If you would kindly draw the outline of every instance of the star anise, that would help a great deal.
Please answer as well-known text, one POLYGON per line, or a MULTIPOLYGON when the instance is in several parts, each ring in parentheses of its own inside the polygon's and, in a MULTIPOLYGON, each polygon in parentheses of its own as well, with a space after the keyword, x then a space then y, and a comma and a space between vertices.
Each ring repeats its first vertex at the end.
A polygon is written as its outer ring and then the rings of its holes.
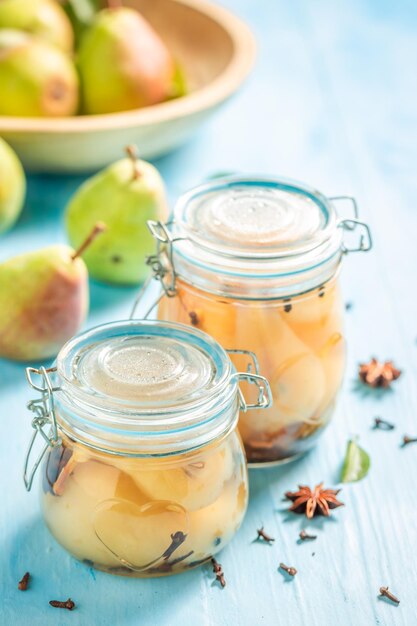
POLYGON ((312 491, 308 486, 300 485, 298 492, 286 492, 285 497, 293 502, 289 510, 298 513, 305 513, 310 520, 314 515, 319 515, 330 516, 330 510, 344 505, 344 503, 340 502, 336 497, 340 490, 328 489, 323 489, 323 483, 319 483, 312 491))
POLYGON ((383 363, 374 358, 372 358, 370 362, 365 364, 360 364, 359 371, 359 377, 362 382, 374 388, 381 387, 385 388, 389 387, 392 382, 400 377, 401 371, 394 366, 392 361, 387 361, 383 363))

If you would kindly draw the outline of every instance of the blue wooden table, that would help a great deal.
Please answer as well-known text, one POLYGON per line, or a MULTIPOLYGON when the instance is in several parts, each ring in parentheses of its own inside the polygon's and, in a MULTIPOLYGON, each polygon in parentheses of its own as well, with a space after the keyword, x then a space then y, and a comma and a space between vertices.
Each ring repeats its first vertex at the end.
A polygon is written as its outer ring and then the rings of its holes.
MULTIPOLYGON (((167 182, 171 199, 217 170, 235 170, 283 175, 311 183, 330 196, 349 192, 357 197, 363 218, 371 224, 375 241, 373 253, 346 257, 343 280, 346 300, 354 304, 347 314, 349 357, 344 390, 336 417, 315 450, 300 462, 278 469, 250 472, 251 504, 239 534, 220 556, 228 584, 224 590, 215 585, 209 565, 177 577, 153 580, 130 580, 96 572, 70 558, 50 537, 40 518, 36 489, 28 495, 23 488, 22 464, 30 432, 30 416, 24 405, 30 397, 22 365, 0 361, 0 459, 2 491, 0 501, 0 625, 165 626, 254 626, 417 625, 417 444, 399 447, 403 434, 417 435, 417 302, 415 280, 417 265, 416 159, 417 155, 417 4, 384 0, 263 0, 229 0, 225 3, 251 24, 259 40, 258 66, 243 90, 186 147, 156 162, 167 182), (305 519, 288 515, 281 495, 299 483, 336 485, 347 440, 356 434, 372 458, 372 468, 366 480, 343 488, 340 498, 347 504, 329 520, 319 519, 306 526, 319 536, 315 542, 296 542, 305 519), (364 393, 355 383, 358 362, 373 356, 393 359, 405 372, 392 390, 382 394, 364 393), (72 613, 48 607, 50 598, 74 598, 78 608, 72 613), (378 598, 379 586, 388 585, 402 600, 398 607, 378 598), (371 429, 376 414, 396 423, 395 431, 384 432, 371 429), (261 524, 277 539, 272 546, 252 542, 261 524), (17 592, 17 582, 27 569, 33 574, 30 592, 17 592), (277 570, 280 560, 299 569, 296 577, 289 581, 277 570)), ((62 223, 63 206, 83 178, 31 176, 26 209, 17 227, 0 241, 0 258, 65 239, 62 223)), ((91 284, 92 305, 88 325, 127 317, 135 291, 91 284)))

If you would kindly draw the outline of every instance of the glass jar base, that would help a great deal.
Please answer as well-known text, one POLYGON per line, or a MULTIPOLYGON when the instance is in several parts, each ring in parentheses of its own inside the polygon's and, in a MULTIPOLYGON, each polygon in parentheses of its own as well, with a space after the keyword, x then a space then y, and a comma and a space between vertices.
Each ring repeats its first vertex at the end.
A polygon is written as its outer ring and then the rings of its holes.
POLYGON ((184 567, 176 569, 168 564, 164 569, 163 565, 159 568, 155 568, 152 570, 147 570, 143 572, 138 572, 133 570, 124 565, 107 567, 88 560, 83 560, 82 563, 90 568, 107 574, 131 578, 156 578, 169 576, 182 573, 186 571, 194 569, 210 562, 211 556, 209 556, 204 559, 188 564, 184 567))
POLYGON ((255 461, 248 461, 248 469, 265 469, 273 467, 277 467, 290 464, 299 460, 305 456, 310 452, 312 448, 310 449, 300 452, 288 457, 280 459, 275 460, 255 461))
POLYGON ((324 431, 327 427, 334 410, 334 404, 332 404, 324 422, 319 427, 317 425, 307 438, 299 439, 292 442, 292 446, 285 447, 282 442, 279 446, 279 440, 275 440, 275 445, 262 445, 262 442, 250 444, 248 442, 244 443, 245 451, 247 459, 248 468, 253 469, 266 468, 284 465, 297 461, 314 449, 324 431))

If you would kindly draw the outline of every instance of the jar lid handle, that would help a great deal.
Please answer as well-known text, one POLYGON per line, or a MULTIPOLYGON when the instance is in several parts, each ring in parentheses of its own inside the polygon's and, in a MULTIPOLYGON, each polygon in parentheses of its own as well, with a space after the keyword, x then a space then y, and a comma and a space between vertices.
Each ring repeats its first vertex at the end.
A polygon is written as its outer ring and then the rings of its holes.
POLYGON ((349 247, 343 240, 342 247, 342 253, 347 254, 353 252, 366 252, 371 250, 373 246, 371 231, 369 225, 359 219, 359 210, 357 202, 355 198, 351 196, 335 196, 328 199, 334 203, 341 201, 347 201, 351 204, 353 211, 353 217, 339 220, 338 226, 346 231, 354 231, 358 225, 362 230, 359 239, 359 243, 355 246, 349 247))
POLYGON ((240 405, 240 409, 244 412, 255 409, 271 408, 273 402, 272 393, 268 380, 263 376, 259 374, 259 364, 256 355, 252 351, 235 349, 230 349, 225 351, 229 354, 242 354, 249 357, 249 361, 246 372, 236 372, 231 376, 238 381, 245 381, 255 385, 258 389, 258 397, 256 403, 247 403, 242 391, 238 385, 238 389, 240 405))
POLYGON ((27 492, 31 489, 36 472, 48 448, 56 446, 60 442, 56 419, 53 392, 59 390, 59 387, 54 387, 49 374, 57 371, 56 368, 48 368, 42 367, 38 369, 29 366, 26 370, 26 377, 30 386, 41 394, 40 398, 37 398, 28 402, 27 408, 35 414, 32 420, 32 427, 34 430, 30 441, 25 460, 24 469, 24 481, 27 492), (34 444, 38 434, 44 439, 45 443, 34 463, 29 472, 29 465, 34 444), (37 375, 41 377, 41 384, 37 384, 33 379, 33 375, 37 375), (43 429, 49 425, 49 431, 47 432, 43 429))
POLYGON ((147 225, 150 232, 156 242, 156 253, 146 258, 146 264, 151 268, 152 272, 140 290, 133 306, 129 319, 134 318, 139 305, 143 298, 151 281, 155 279, 160 282, 162 288, 162 292, 157 300, 155 300, 142 319, 147 319, 150 314, 164 296, 173 297, 177 294, 176 283, 176 274, 173 257, 173 244, 177 241, 185 239, 185 237, 177 236, 173 236, 169 229, 173 222, 162 223, 161 221, 148 220, 147 225))

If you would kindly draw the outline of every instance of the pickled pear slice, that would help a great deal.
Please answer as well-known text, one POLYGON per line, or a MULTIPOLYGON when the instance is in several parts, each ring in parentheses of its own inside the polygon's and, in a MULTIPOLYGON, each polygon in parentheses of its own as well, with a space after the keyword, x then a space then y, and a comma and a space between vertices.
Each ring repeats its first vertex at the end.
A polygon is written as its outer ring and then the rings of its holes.
POLYGON ((236 319, 236 306, 233 301, 219 300, 212 296, 208 296, 197 290, 182 287, 180 281, 177 281, 178 285, 176 298, 164 298, 159 306, 158 313, 158 319, 171 320, 193 325, 214 337, 225 349, 235 347, 236 319))
POLYGON ((197 455, 190 456, 188 460, 184 456, 184 461, 178 465, 165 469, 162 461, 152 463, 152 469, 146 469, 147 465, 142 460, 137 469, 130 468, 126 469, 141 491, 151 500, 169 500, 180 504, 191 511, 207 506, 217 498, 221 492, 226 481, 231 477, 234 468, 233 455, 230 443, 226 441, 221 446, 207 449, 197 455))
POLYGON ((319 416, 326 411, 327 407, 333 403, 341 386, 343 378, 345 366, 345 354, 346 350, 344 338, 340 332, 335 332, 329 338, 320 351, 319 355, 325 375, 326 387, 326 391, 317 410, 317 415, 319 416))
POLYGON ((192 555, 186 560, 190 562, 199 561, 209 557, 219 551, 228 543, 242 522, 247 507, 248 495, 244 479, 237 476, 226 484, 218 498, 208 506, 191 512, 189 518, 189 532, 186 545, 180 547, 175 554, 177 558, 184 556, 192 549, 192 555))
POLYGON ((280 312, 285 321, 297 336, 309 347, 318 353, 321 350, 331 335, 336 332, 342 332, 343 328, 343 304, 339 287, 333 286, 325 289, 323 297, 319 297, 317 292, 311 295, 304 297, 296 298, 291 301, 291 311, 285 313, 284 309, 280 312))
POLYGON ((76 465, 66 481, 64 490, 61 496, 57 497, 47 493, 43 499, 44 516, 48 526, 55 537, 67 550, 80 560, 88 560, 101 565, 110 567, 120 565, 119 561, 106 550, 96 536, 92 522, 94 512, 99 504, 109 499, 116 497, 131 501, 139 505, 146 504, 148 499, 138 488, 131 477, 116 467, 93 460, 89 460, 76 465))
POLYGON ((278 366, 271 378, 271 386, 274 398, 274 404, 279 413, 280 423, 285 424, 301 421, 306 421, 317 413, 318 408, 322 402, 326 388, 326 379, 320 360, 310 352, 300 352, 289 357, 278 366))
POLYGON ((93 523, 96 536, 106 549, 123 565, 137 572, 143 572, 168 560, 182 544, 189 546, 188 533, 188 515, 186 510, 177 503, 160 501, 149 502, 141 506, 121 499, 110 499, 99 504, 95 509, 93 523))
POLYGON ((291 298, 288 302, 291 306, 291 310, 284 314, 285 318, 288 323, 313 324, 320 322, 331 314, 334 308, 335 302, 340 298, 340 289, 334 284, 325 285, 322 290, 314 290, 305 294, 291 298))
POLYGON ((304 421, 314 415, 324 396, 326 387, 325 375, 320 360, 293 332, 276 309, 271 307, 249 306, 242 310, 242 317, 239 321, 239 337, 247 337, 247 345, 258 357, 261 373, 268 378, 272 390, 274 403, 272 409, 262 412, 262 420, 258 418, 258 411, 243 417, 249 428, 251 418, 253 422, 253 432, 276 432, 281 427, 294 422, 304 421))
POLYGON ((94 498, 97 502, 115 497, 122 498, 137 503, 143 503, 148 501, 145 494, 139 490, 131 476, 117 467, 94 460, 80 463, 73 471, 72 479, 80 489, 88 496, 94 498))

